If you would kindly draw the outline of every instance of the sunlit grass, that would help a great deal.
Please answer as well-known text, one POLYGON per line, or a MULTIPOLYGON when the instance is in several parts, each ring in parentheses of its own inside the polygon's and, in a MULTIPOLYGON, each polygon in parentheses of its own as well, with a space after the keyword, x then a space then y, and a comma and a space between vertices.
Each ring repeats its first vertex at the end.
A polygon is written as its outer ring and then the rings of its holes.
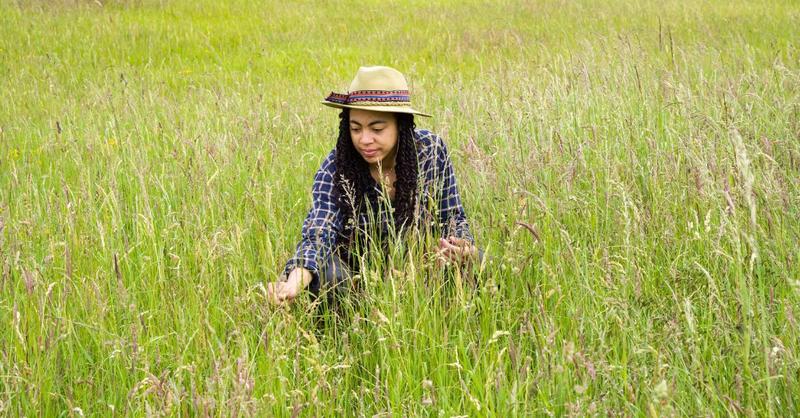
POLYGON ((795 2, 464 2, 362 2, 279 4, 131 1, 0 1, 0 414, 5 415, 199 415, 318 416, 799 415, 800 331, 800 181, 800 9, 795 2), (276 279, 298 240, 314 172, 335 141, 336 112, 318 105, 326 94, 346 88, 358 65, 389 64, 409 75, 417 107, 435 115, 416 124, 443 135, 451 152, 474 235, 493 261, 478 271, 442 273, 421 256, 434 243, 426 238, 406 256, 398 249, 388 258, 364 258, 358 292, 341 306, 339 318, 320 313, 306 298, 286 309, 267 306, 264 283, 276 279))

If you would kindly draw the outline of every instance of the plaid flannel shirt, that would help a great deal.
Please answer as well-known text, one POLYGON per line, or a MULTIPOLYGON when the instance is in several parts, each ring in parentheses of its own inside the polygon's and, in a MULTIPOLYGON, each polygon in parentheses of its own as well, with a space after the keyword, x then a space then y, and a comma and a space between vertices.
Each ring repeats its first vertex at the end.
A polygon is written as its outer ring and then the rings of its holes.
MULTIPOLYGON (((458 191, 453 167, 446 146, 440 137, 426 130, 415 130, 414 135, 417 150, 420 181, 418 191, 419 201, 417 219, 420 223, 433 220, 440 229, 443 237, 457 236, 474 243, 458 191), (435 219, 430 209, 436 213, 435 219)), ((312 206, 302 226, 302 238, 297 247, 294 255, 286 264, 283 275, 288 275, 294 268, 300 266, 306 268, 317 278, 319 270, 339 241, 346 221, 334 194, 335 154, 334 148, 322 163, 314 178, 312 189, 312 206)), ((365 213, 357 214, 359 230, 372 231, 376 220, 380 229, 385 232, 391 223, 391 217, 385 204, 378 204, 379 210, 377 216, 369 216, 365 213)), ((382 200, 380 187, 376 182, 372 191, 367 194, 367 198, 374 205, 376 200, 382 200)))

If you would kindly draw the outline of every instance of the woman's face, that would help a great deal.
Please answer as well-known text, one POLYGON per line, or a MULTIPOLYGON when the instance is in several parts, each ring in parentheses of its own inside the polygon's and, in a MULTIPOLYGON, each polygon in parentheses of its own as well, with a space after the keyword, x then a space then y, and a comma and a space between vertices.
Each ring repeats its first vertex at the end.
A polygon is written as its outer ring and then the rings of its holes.
POLYGON ((375 166, 380 162, 385 165, 393 163, 398 139, 398 131, 397 120, 394 114, 390 113, 355 109, 351 109, 349 113, 349 125, 352 142, 358 152, 370 166, 375 166))

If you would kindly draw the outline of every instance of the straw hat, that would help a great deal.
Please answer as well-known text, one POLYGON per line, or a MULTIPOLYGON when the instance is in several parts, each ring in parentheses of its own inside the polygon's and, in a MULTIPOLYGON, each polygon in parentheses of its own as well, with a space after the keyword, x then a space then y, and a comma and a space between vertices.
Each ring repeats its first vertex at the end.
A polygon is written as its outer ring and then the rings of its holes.
POLYGON ((430 115, 419 111, 412 108, 407 83, 403 74, 393 68, 382 66, 374 66, 370 67, 360 67, 349 88, 349 92, 345 94, 333 92, 320 103, 330 107, 368 110, 382 112, 388 112, 407 113, 430 117, 430 115))

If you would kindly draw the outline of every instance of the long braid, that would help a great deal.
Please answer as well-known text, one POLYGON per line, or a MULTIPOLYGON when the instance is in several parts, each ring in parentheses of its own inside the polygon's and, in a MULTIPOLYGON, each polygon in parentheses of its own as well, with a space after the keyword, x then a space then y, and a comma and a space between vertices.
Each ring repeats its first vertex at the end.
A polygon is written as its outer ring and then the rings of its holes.
POLYGON ((415 128, 413 114, 397 114, 398 132, 398 146, 395 169, 396 176, 395 189, 395 225, 398 229, 411 227, 414 222, 414 209, 417 196, 418 169, 417 152, 413 135, 415 128))
POLYGON ((364 196, 367 191, 371 181, 368 164, 360 155, 352 144, 349 126, 349 110, 344 108, 340 114, 339 135, 337 140, 335 158, 336 174, 334 178, 335 189, 338 200, 339 206, 344 213, 345 227, 345 235, 350 236, 353 228, 357 222, 354 215, 361 210, 364 200, 364 196))

